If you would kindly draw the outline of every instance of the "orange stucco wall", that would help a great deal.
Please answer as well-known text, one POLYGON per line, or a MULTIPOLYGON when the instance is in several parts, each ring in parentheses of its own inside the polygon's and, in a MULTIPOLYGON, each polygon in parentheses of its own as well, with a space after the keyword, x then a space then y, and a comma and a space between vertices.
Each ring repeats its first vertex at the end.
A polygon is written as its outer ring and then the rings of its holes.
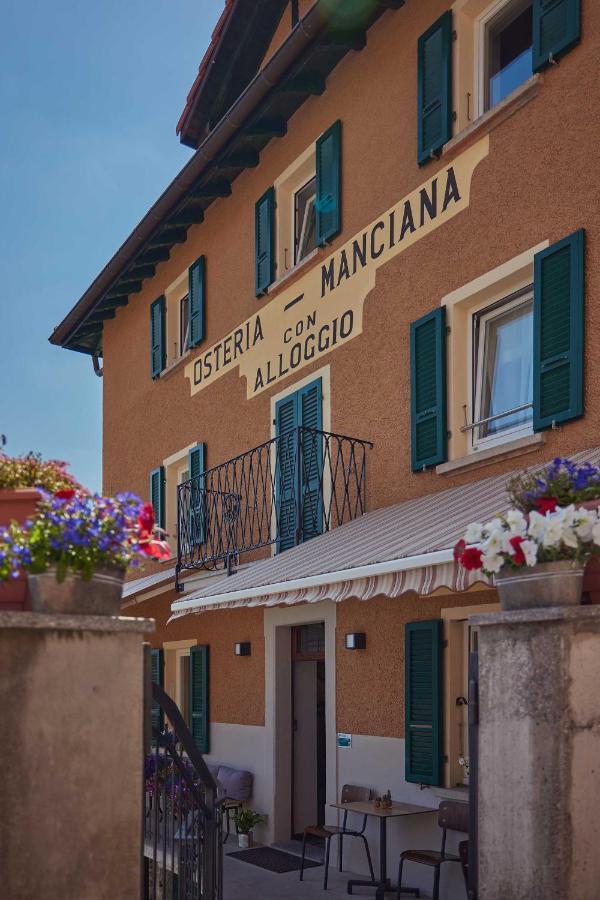
MULTIPOLYGON (((403 252, 378 271, 375 286, 365 302, 363 334, 301 371, 299 379, 327 363, 331 368, 331 430, 375 441, 368 463, 368 505, 372 509, 514 469, 521 461, 512 459, 494 463, 481 470, 441 476, 432 471, 413 475, 410 466, 409 388, 409 328, 411 321, 437 307, 444 295, 542 241, 553 242, 582 227, 586 229, 585 417, 545 436, 545 444, 524 459, 529 464, 597 445, 600 416, 600 372, 594 358, 600 337, 600 189, 598 179, 598 107, 600 99, 600 4, 584 0, 583 42, 544 74, 537 96, 490 132, 490 154, 475 170, 469 208, 403 252)), ((343 122, 343 230, 332 246, 338 247, 449 162, 451 155, 419 169, 416 162, 416 50, 418 37, 447 7, 443 0, 423 0, 386 13, 369 31, 365 50, 348 54, 328 78, 325 94, 309 99, 288 123, 288 135, 267 145, 257 168, 245 171, 232 185, 232 195, 211 205, 203 224, 189 228, 187 242, 174 248, 169 261, 157 266, 156 275, 104 327, 104 486, 107 491, 127 489, 148 497, 148 473, 167 456, 196 441, 205 441, 209 468, 270 438, 272 394, 294 384, 294 377, 248 401, 244 382, 234 370, 193 397, 180 365, 154 383, 149 374, 149 306, 201 253, 207 257, 206 348, 214 343, 270 301, 254 297, 254 202, 315 139, 338 118, 343 122)), ((365 655, 340 654, 337 710, 341 730, 401 736, 403 729, 402 673, 403 625, 409 618, 436 615, 442 600, 371 601, 365 606, 348 602, 338 606, 338 641, 369 615, 369 647, 365 655), (386 689, 396 700, 377 705, 377 692, 386 689)), ((139 612, 159 618, 157 637, 174 640, 206 630, 216 648, 213 658, 213 720, 261 723, 264 719, 261 611, 246 610, 191 616, 163 629, 172 593, 143 605, 139 612), (243 670, 233 667, 232 643, 245 637, 253 641, 253 654, 243 670)))
POLYGON ((243 608, 213 613, 209 612, 176 620, 168 625, 169 605, 177 596, 174 591, 125 610, 127 614, 156 619, 156 631, 148 636, 148 640, 154 647, 161 647, 166 642, 194 639, 200 644, 208 644, 210 648, 210 717, 213 722, 247 725, 264 725, 264 641, 263 610, 258 608, 249 609, 243 608), (234 652, 234 643, 250 640, 253 652, 247 657, 235 657, 234 652))
POLYGON ((380 596, 367 601, 350 600, 339 604, 337 608, 336 643, 336 706, 338 731, 358 734, 402 738, 404 734, 404 629, 407 622, 439 618, 442 609, 498 602, 496 592, 487 590, 455 595, 449 594, 423 598, 413 594, 398 598, 380 596), (344 642, 346 633, 363 632, 368 636, 365 651, 346 651, 344 642))
MULTIPOLYGON (((350 53, 331 74, 325 95, 309 99, 290 121, 288 135, 267 145, 257 169, 245 171, 232 185, 232 196, 212 204, 203 224, 189 228, 187 242, 174 248, 169 261, 159 265, 155 276, 104 328, 104 477, 106 490, 129 488, 147 497, 149 471, 168 455, 199 439, 207 443, 207 465, 212 466, 270 437, 270 390, 248 402, 245 383, 234 370, 192 398, 181 365, 155 383, 149 376, 149 306, 201 252, 207 259, 206 347, 212 344, 268 301, 254 298, 254 202, 275 179, 337 117, 343 121, 343 231, 333 246, 337 246, 447 163, 433 162, 422 171, 416 164, 416 45, 418 36, 445 7, 439 0, 428 0, 387 14, 369 31, 367 47, 360 53, 350 53)), ((411 474, 409 440, 409 323, 439 304, 441 296, 544 239, 556 240, 582 226, 586 231, 586 417, 546 436, 546 446, 527 459, 531 462, 596 444, 600 407, 599 376, 591 357, 600 332, 600 268, 597 167, 591 154, 597 146, 598 55, 600 48, 600 6, 586 3, 584 41, 546 74, 538 96, 490 133, 490 154, 475 171, 470 208, 414 245, 378 271, 376 286, 366 300, 363 334, 312 365, 331 364, 331 430, 372 439, 376 444, 369 461, 369 503, 372 508, 482 477, 481 472, 442 477, 434 472, 411 474)), ((514 460, 487 467, 484 474, 515 468, 514 460)))

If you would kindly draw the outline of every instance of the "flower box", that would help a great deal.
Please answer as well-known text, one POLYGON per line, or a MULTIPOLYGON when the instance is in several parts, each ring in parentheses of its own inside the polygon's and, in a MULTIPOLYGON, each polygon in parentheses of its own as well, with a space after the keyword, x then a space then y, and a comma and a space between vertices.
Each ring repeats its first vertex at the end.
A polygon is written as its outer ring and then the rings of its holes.
MULTIPOLYGON (((0 489, 0 526, 8 526, 11 521, 22 523, 35 512, 40 496, 39 492, 32 488, 11 488, 7 489, 0 489)), ((17 579, 6 582, 0 582, 0 611, 22 611, 29 608, 27 579, 24 573, 17 579)))

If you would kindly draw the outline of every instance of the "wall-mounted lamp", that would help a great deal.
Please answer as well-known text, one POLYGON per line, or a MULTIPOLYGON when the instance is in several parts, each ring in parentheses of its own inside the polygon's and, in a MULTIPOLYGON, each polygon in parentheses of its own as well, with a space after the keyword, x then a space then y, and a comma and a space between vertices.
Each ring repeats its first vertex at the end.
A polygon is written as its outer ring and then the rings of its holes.
POLYGON ((350 633, 345 635, 345 648, 351 650, 362 650, 366 648, 366 633, 362 632, 350 633))
POLYGON ((251 642, 239 642, 234 645, 235 655, 238 656, 251 656, 251 642))

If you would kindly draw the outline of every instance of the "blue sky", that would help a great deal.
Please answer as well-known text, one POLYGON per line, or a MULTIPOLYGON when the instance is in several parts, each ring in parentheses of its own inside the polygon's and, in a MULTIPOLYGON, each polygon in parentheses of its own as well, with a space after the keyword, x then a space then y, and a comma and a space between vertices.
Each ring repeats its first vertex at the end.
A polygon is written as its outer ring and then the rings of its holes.
POLYGON ((101 380, 94 375, 89 357, 49 345, 48 336, 192 153, 178 142, 174 128, 223 5, 223 0, 51 0, 3 0, 0 36, 0 211, 0 275, 3 294, 0 305, 0 432, 7 435, 6 451, 13 454, 34 450, 70 461, 73 473, 92 490, 101 488, 101 380))

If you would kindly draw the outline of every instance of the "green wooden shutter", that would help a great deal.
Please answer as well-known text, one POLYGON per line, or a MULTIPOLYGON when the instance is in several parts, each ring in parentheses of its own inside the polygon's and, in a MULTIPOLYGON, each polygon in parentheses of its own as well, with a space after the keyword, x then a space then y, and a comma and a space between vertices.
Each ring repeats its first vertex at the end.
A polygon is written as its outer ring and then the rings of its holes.
POLYGON ((154 301, 150 307, 150 339, 151 361, 151 374, 152 378, 157 378, 165 367, 166 361, 165 307, 165 299, 162 295, 154 301))
MULTIPOLYGON (((164 654, 162 649, 151 649, 151 680, 162 687, 164 683, 164 654)), ((162 732, 164 729, 164 714, 162 708, 157 704, 152 704, 151 713, 153 736, 156 731, 162 732)))
MULTIPOLYGON (((307 540, 323 532, 322 480, 323 476, 323 435, 314 431, 301 432, 300 445, 301 456, 300 465, 300 490, 299 495, 302 506, 302 541, 307 540)), ((298 391, 299 423, 305 429, 322 430, 322 382, 320 378, 298 391)))
POLYGON ((332 240, 341 231, 341 121, 338 120, 316 140, 316 239, 318 245, 322 245, 332 240))
POLYGON ((275 276, 275 194, 274 187, 270 187, 257 202, 255 208, 255 264, 256 268, 255 277, 256 296, 262 295, 274 280, 275 276))
POLYGON ((297 493, 296 483, 297 477, 297 429, 299 422, 298 399, 295 393, 277 402, 275 415, 277 444, 276 473, 276 485, 277 489, 276 510, 278 529, 277 551, 280 552, 296 545, 297 517, 296 513, 297 493))
POLYGON ((204 338, 205 319, 205 257, 201 256, 188 268, 188 286, 189 300, 188 304, 189 316, 189 347, 196 347, 204 338))
POLYGON ((441 619, 407 623, 405 630, 405 777, 406 781, 430 785, 440 785, 442 781, 443 734, 442 729, 442 658, 443 632, 441 619))
POLYGON ((190 488, 190 511, 189 526, 191 543, 195 546, 205 542, 205 511, 206 505, 203 491, 204 479, 200 477, 205 472, 205 443, 200 443, 189 451, 188 458, 189 478, 193 479, 190 488))
POLYGON ((580 0, 534 0, 533 7, 533 68, 536 73, 545 68, 555 59, 567 52, 580 40, 580 0))
POLYGON ((159 466, 150 473, 150 498, 154 511, 155 521, 158 526, 163 529, 165 528, 165 470, 163 466, 159 466))
POLYGON ((539 431, 556 424, 580 417, 584 412, 583 383, 584 334, 584 231, 580 230, 535 255, 534 263, 534 316, 533 335, 534 343, 533 382, 534 430, 539 431))
POLYGON ((417 107, 418 113, 418 163, 423 166, 431 157, 437 153, 452 136, 452 14, 449 9, 418 39, 418 47, 417 107))
POLYGON ((447 457, 446 386, 446 308, 442 306, 411 324, 410 346, 411 360, 411 424, 412 468, 414 472, 445 462, 447 457))
POLYGON ((210 752, 209 727, 209 645, 199 645, 190 648, 190 730, 193 738, 199 750, 206 755, 210 752))

